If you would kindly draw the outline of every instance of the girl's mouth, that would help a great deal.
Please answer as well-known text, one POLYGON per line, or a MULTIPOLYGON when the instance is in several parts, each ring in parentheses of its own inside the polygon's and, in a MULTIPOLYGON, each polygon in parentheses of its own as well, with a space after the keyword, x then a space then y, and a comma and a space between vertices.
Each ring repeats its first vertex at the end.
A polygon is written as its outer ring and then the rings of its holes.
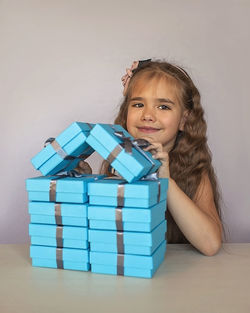
POLYGON ((143 127, 137 127, 137 128, 140 132, 148 134, 149 133, 154 133, 160 130, 161 129, 150 127, 145 126, 143 127))

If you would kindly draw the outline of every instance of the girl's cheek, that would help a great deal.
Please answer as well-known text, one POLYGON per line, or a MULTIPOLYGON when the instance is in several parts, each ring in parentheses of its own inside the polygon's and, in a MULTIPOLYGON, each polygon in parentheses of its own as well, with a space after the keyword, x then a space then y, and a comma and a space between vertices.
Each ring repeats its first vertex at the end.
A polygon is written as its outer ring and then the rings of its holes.
POLYGON ((133 124, 133 116, 128 110, 127 119, 127 126, 131 124, 132 122, 133 124))

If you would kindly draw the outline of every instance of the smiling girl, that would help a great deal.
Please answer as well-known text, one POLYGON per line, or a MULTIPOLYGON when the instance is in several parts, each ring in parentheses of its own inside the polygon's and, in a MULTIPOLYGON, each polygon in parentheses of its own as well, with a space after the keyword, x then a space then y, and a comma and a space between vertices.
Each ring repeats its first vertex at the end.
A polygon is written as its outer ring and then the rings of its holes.
MULTIPOLYGON (((189 76, 182 68, 166 62, 146 60, 144 61, 134 62, 131 68, 127 69, 127 73, 122 79, 124 87, 124 100, 120 108, 119 114, 115 120, 115 124, 121 124, 134 138, 143 138, 149 141, 151 145, 146 149, 152 152, 154 158, 159 160, 163 163, 158 172, 158 177, 169 178, 166 218, 168 223, 167 238, 168 243, 190 243, 202 253, 209 256, 213 255, 220 249, 222 240, 222 227, 219 206, 219 195, 214 171, 211 162, 211 155, 207 145, 206 130, 206 123, 203 116, 203 110, 200 103, 200 94, 189 76)), ((104 167, 108 173, 108 163, 104 167)))

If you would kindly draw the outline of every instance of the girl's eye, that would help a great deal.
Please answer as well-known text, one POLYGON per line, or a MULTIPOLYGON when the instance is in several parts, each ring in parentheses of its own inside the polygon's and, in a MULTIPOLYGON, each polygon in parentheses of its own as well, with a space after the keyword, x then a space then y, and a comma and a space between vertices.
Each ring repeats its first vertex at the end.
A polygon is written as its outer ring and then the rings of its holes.
POLYGON ((157 108, 160 108, 162 110, 170 110, 170 107, 166 105, 161 105, 157 108))
POLYGON ((140 108, 144 106, 143 103, 135 103, 131 105, 133 106, 131 107, 135 107, 140 108))

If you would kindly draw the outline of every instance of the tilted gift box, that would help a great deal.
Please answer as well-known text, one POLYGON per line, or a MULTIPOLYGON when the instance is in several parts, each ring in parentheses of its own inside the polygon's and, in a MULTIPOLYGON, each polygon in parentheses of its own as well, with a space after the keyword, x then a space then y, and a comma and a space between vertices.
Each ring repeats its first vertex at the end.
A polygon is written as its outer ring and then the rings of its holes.
POLYGON ((168 179, 164 178, 161 178, 157 180, 143 180, 134 182, 129 184, 124 182, 123 180, 115 179, 102 179, 94 182, 90 182, 88 186, 89 204, 92 205, 97 205, 120 206, 131 207, 146 208, 150 207, 166 199, 167 197, 168 179))
POLYGON ((151 255, 165 238, 166 228, 166 220, 164 220, 151 232, 131 232, 127 231, 119 232, 121 231, 103 230, 99 230, 89 229, 89 235, 90 249, 91 251, 114 252, 121 253, 130 254, 151 255))
POLYGON ((88 197, 87 192, 89 182, 97 180, 100 178, 104 177, 104 175, 94 175, 96 174, 88 175, 87 174, 80 177, 65 177, 64 175, 60 176, 45 176, 30 178, 26 179, 26 190, 28 191, 28 195, 29 201, 42 201, 57 202, 80 203, 84 203, 88 201, 88 197))
POLYGON ((137 180, 148 174, 156 172, 160 166, 161 162, 152 158, 152 153, 145 151, 137 145, 136 147, 134 139, 121 125, 96 124, 91 131, 89 136, 86 140, 88 144, 104 158, 110 162, 112 167, 116 169, 123 178, 130 182, 137 180))
POLYGON ((89 245, 88 244, 88 228, 86 227, 62 226, 42 224, 29 224, 29 234, 31 238, 31 244, 33 245, 52 246, 60 248, 69 248, 88 249, 89 245))
POLYGON ((88 204, 66 203, 47 202, 31 201, 28 205, 31 223, 51 224, 62 225, 75 226, 79 226, 88 227, 88 223, 87 210, 88 204))
POLYGON ((66 269, 86 271, 90 270, 89 257, 89 251, 81 249, 61 248, 50 247, 44 246, 30 245, 30 256, 32 259, 32 266, 66 269))
POLYGON ((139 277, 146 278, 151 278, 162 263, 164 259, 166 248, 166 241, 164 240, 154 253, 150 256, 137 255, 123 254, 110 253, 98 252, 94 252, 90 251, 91 272, 97 273, 118 275, 139 277))
POLYGON ((88 207, 88 211, 89 227, 92 229, 104 229, 124 231, 150 232, 159 224, 165 219, 166 204, 166 200, 165 200, 149 208, 147 208, 123 207, 98 206, 90 205, 88 207))
POLYGON ((54 139, 50 140, 50 143, 37 154, 31 161, 34 167, 40 171, 44 175, 53 175, 63 170, 68 171, 74 169, 77 165, 80 159, 81 158, 85 159, 95 151, 87 144, 86 140, 89 134, 90 130, 95 124, 84 123, 80 122, 74 122, 59 135, 54 139))

